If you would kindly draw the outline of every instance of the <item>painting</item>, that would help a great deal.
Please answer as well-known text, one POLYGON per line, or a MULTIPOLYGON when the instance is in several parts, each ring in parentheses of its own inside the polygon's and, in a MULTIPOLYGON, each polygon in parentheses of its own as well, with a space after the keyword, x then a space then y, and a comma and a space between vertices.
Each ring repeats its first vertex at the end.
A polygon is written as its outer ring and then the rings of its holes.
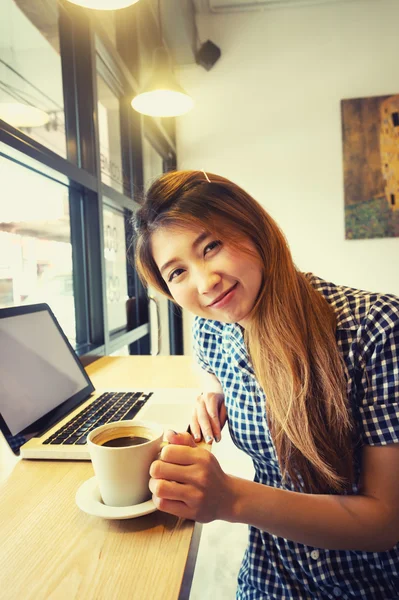
POLYGON ((399 237, 399 94, 393 95, 341 100, 343 149, 344 189, 345 207, 345 239, 363 239, 389 237, 399 237))

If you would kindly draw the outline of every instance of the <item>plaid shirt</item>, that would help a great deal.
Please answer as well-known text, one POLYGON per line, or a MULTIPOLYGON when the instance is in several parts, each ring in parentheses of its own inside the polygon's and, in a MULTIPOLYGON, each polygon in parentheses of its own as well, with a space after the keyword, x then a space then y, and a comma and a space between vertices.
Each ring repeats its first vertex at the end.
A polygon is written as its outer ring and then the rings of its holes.
MULTIPOLYGON (((361 445, 384 445, 399 442, 399 298, 389 295, 373 294, 328 283, 308 273, 309 281, 334 308, 337 318, 337 343, 347 368, 348 394, 356 426, 354 459, 357 482, 360 470, 361 445)), ((250 526, 249 531, 249 543, 239 572, 237 598, 243 600, 270 598, 279 599, 318 599, 397 600, 399 596, 399 544, 387 552, 344 551, 312 547, 275 536, 250 526)), ((269 486, 293 490, 289 483, 283 484, 281 474, 266 419, 266 401, 264 393, 258 384, 245 346, 241 327, 237 324, 228 324, 196 317, 194 324, 194 350, 198 361, 203 369, 214 374, 221 383, 224 391, 230 432, 235 445, 251 456, 255 469, 255 481, 269 486)), ((353 494, 358 493, 357 483, 353 485, 353 494)))

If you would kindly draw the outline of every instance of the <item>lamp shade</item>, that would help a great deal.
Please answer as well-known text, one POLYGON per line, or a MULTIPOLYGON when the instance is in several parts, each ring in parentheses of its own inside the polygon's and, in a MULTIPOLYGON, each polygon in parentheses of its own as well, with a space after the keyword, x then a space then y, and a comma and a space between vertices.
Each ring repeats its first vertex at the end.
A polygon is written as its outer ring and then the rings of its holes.
POLYGON ((15 127, 25 127, 27 128, 44 126, 49 122, 50 118, 48 113, 35 107, 21 103, 0 103, 0 119, 15 127))
POLYGON ((191 110, 194 104, 192 99, 178 83, 173 73, 168 52, 164 47, 158 47, 154 53, 153 64, 151 76, 143 88, 138 95, 134 97, 131 103, 133 108, 137 111, 148 116, 159 117, 169 117, 178 116, 186 113, 191 110))
POLYGON ((140 0, 68 0, 72 3, 86 8, 100 10, 114 10, 124 8, 134 4, 140 0))

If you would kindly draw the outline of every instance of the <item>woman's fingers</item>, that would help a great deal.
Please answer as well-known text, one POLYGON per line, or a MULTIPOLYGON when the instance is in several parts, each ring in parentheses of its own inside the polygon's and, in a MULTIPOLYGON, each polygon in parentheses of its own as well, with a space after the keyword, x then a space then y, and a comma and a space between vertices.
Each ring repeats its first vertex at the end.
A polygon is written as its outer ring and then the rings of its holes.
POLYGON ((151 478, 161 481, 162 480, 166 480, 172 482, 177 482, 181 484, 187 483, 195 477, 194 468, 191 464, 178 464, 170 462, 165 462, 162 460, 155 460, 150 467, 150 474, 151 478))
POLYGON ((150 476, 155 479, 163 479, 181 483, 186 483, 195 481, 198 485, 202 480, 202 485, 206 488, 206 481, 201 479, 201 473, 207 470, 208 466, 214 460, 210 452, 203 448, 194 448, 180 445, 168 445, 163 448, 158 459, 153 462, 150 468, 150 476))
POLYGON ((204 439, 206 443, 212 443, 214 434, 211 419, 211 417, 208 412, 208 408, 203 399, 202 398, 197 401, 196 410, 196 415, 201 432, 204 439))
POLYGON ((234 502, 234 496, 232 492, 231 477, 224 473, 214 455, 205 449, 188 447, 184 445, 171 445, 163 447, 160 460, 154 461, 150 469, 150 481, 149 485, 155 505, 161 510, 174 514, 181 517, 193 519, 203 523, 222 518, 230 502, 234 502))
POLYGON ((168 430, 165 434, 165 438, 170 444, 188 446, 195 448, 196 444, 191 434, 187 432, 178 433, 172 430, 168 430))
POLYGON ((217 393, 203 393, 198 397, 192 419, 190 423, 190 428, 195 440, 199 441, 201 433, 206 443, 212 443, 213 440, 220 441, 221 437, 221 430, 226 421, 226 412, 224 404, 224 395, 217 393))
POLYGON ((158 510, 174 515, 183 519, 190 519, 194 520, 191 509, 184 503, 179 501, 175 501, 161 498, 153 494, 153 500, 154 504, 158 510))
POLYGON ((184 503, 189 503, 189 496, 190 488, 183 483, 152 477, 149 483, 149 488, 153 495, 164 499, 173 500, 177 500, 184 503))
POLYGON ((196 412, 196 408, 192 415, 190 423, 190 430, 193 437, 196 442, 200 441, 202 436, 201 431, 200 425, 199 425, 196 412))
POLYGON ((163 461, 186 466, 196 464, 203 454, 208 455, 210 451, 199 448, 195 445, 195 447, 189 447, 185 445, 179 445, 169 444, 163 448, 160 454, 160 460, 163 461))
POLYGON ((227 413, 226 409, 225 404, 223 401, 220 406, 219 415, 220 428, 223 429, 224 426, 227 420, 227 413))

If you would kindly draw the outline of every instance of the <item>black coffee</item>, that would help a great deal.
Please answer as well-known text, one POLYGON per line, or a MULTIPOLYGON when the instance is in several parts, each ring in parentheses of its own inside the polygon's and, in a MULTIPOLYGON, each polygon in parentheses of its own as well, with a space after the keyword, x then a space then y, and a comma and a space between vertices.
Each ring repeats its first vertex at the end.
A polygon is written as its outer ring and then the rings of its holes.
POLYGON ((115 438, 111 440, 105 441, 107 442, 101 444, 102 446, 111 447, 126 447, 139 445, 150 441, 148 438, 139 436, 120 436, 122 437, 115 438))

